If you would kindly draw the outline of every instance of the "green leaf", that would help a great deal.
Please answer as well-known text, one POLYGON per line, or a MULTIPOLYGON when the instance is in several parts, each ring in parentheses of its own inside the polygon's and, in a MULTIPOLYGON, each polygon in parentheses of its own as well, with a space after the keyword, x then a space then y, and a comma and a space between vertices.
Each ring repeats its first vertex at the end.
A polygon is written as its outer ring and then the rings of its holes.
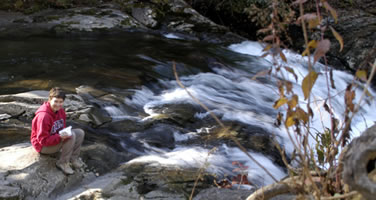
POLYGON ((318 148, 316 148, 317 153, 318 157, 318 161, 321 165, 324 161, 324 152, 318 148))

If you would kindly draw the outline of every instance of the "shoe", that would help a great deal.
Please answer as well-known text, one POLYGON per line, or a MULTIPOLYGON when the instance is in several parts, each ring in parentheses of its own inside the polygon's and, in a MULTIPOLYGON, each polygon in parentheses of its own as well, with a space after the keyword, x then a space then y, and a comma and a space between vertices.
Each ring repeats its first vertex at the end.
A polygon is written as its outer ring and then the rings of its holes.
POLYGON ((76 159, 71 162, 73 166, 75 169, 79 169, 83 167, 84 165, 85 167, 85 163, 79 158, 76 159))
POLYGON ((72 168, 70 166, 68 162, 67 163, 63 163, 59 164, 61 163, 56 163, 56 167, 61 170, 64 174, 69 175, 75 174, 74 173, 74 172, 72 168))

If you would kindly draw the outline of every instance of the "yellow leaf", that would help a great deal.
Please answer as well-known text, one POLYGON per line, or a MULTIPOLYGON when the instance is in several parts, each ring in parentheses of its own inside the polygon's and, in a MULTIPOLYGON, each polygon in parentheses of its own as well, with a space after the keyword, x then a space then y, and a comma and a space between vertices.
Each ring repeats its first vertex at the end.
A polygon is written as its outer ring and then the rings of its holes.
POLYGON ((283 61, 287 63, 287 61, 286 56, 282 53, 284 52, 280 51, 280 56, 283 61))
POLYGON ((310 49, 312 48, 316 48, 318 43, 317 40, 311 40, 307 45, 307 47, 303 53, 302 52, 302 56, 304 56, 308 55, 310 49))
POLYGON ((343 50, 344 44, 342 36, 332 27, 330 25, 330 28, 333 34, 340 44, 340 52, 343 50))
POLYGON ((292 68, 288 67, 285 66, 285 69, 292 74, 293 74, 294 77, 297 82, 298 77, 297 76, 292 68))
POLYGON ((308 43, 307 47, 308 45, 308 48, 316 48, 318 43, 317 44, 317 40, 312 40, 308 43))
POLYGON ((308 114, 302 109, 301 108, 297 108, 296 110, 296 114, 297 118, 301 120, 306 124, 308 122, 309 118, 308 114))
POLYGON ((369 97, 373 98, 373 97, 369 91, 367 91, 369 90, 365 88, 366 95, 369 97))
POLYGON ((320 23, 320 22, 319 18, 316 18, 308 20, 308 27, 309 29, 313 29, 317 27, 320 23))
POLYGON ((281 106, 287 103, 289 101, 284 97, 281 98, 274 103, 273 107, 276 109, 277 109, 281 106))
POLYGON ((294 95, 291 100, 288 101, 289 108, 291 109, 295 108, 298 102, 298 96, 296 95, 294 95))
POLYGON ((270 45, 269 43, 262 51, 266 52, 267 51, 271 49, 272 47, 271 43, 270 45))
POLYGON ((287 115, 285 123, 286 128, 287 127, 289 127, 295 124, 295 119, 294 121, 295 116, 295 112, 288 112, 287 115))
POLYGON ((360 79, 360 80, 367 81, 367 72, 364 70, 357 70, 356 75, 356 77, 360 79))
POLYGON ((311 71, 303 80, 302 84, 302 88, 304 95, 305 101, 308 98, 313 87, 318 76, 318 75, 315 71, 311 71))
POLYGON ((304 52, 302 54, 303 57, 307 55, 308 55, 309 51, 309 48, 306 48, 304 52))
POLYGON ((327 10, 329 11, 333 18, 334 18, 336 24, 338 22, 338 18, 336 10, 331 7, 327 1, 324 1, 323 4, 326 9, 327 10))
POLYGON ((292 93, 293 86, 291 82, 287 81, 285 82, 286 92, 287 94, 292 93))
POLYGON ((283 97, 285 97, 284 90, 284 86, 282 82, 280 80, 278 83, 278 88, 280 95, 281 99, 283 97))

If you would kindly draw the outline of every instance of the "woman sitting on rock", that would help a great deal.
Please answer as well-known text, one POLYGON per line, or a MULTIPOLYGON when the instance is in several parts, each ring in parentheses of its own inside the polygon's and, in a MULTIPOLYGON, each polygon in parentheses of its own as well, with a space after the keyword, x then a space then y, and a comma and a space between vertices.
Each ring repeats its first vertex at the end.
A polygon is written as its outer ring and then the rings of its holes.
POLYGON ((66 128, 66 114, 63 108, 63 104, 65 99, 65 93, 59 88, 55 87, 50 90, 49 95, 49 100, 46 102, 36 111, 35 116, 32 122, 31 143, 36 151, 42 154, 53 154, 61 151, 60 157, 56 164, 56 166, 66 174, 74 174, 74 172, 70 165, 70 162, 76 170, 84 166, 84 164, 79 157, 81 145, 83 141, 85 133, 82 129, 72 129, 72 136, 64 135, 60 135, 59 131, 66 128))

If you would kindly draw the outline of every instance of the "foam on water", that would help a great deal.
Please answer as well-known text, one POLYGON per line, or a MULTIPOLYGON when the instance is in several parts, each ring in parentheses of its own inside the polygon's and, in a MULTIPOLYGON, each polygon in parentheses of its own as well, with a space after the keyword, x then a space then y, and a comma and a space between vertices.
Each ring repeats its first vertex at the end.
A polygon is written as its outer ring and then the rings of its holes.
MULTIPOLYGON (((278 111, 283 111, 283 107, 279 110, 273 109, 273 104, 279 97, 276 81, 267 79, 261 81, 249 79, 259 71, 270 68, 273 58, 268 56, 263 59, 253 57, 262 55, 263 46, 256 42, 248 42, 232 45, 228 49, 239 53, 251 55, 249 61, 239 61, 236 66, 231 66, 231 69, 225 68, 212 68, 213 72, 209 72, 180 77, 182 84, 197 98, 223 120, 236 121, 258 127, 276 135, 277 141, 285 147, 288 153, 292 152, 293 148, 283 127, 275 127, 273 123, 278 111)), ((209 150, 199 147, 179 147, 170 152, 163 152, 154 150, 150 151, 150 155, 137 158, 130 162, 157 162, 162 164, 192 167, 201 167, 207 158, 210 164, 208 168, 210 172, 219 174, 232 173, 231 161, 239 161, 248 167, 248 177, 252 183, 259 186, 272 183, 272 179, 243 153, 238 148, 223 146, 219 150, 208 157, 209 150)), ((158 84, 162 89, 156 93, 144 86, 139 90, 134 90, 134 95, 130 98, 125 99, 125 103, 141 109, 150 115, 155 115, 154 107, 159 105, 187 103, 196 105, 184 89, 180 88, 175 80, 159 80, 158 84)), ((330 127, 330 116, 324 109, 323 105, 328 96, 326 76, 322 73, 326 70, 322 64, 318 63, 313 68, 320 74, 312 90, 311 107, 315 113, 311 125, 313 134, 317 131, 322 132, 326 127, 330 127)), ((307 102, 304 98, 300 83, 308 73, 308 59, 290 51, 284 50, 288 61, 286 65, 294 69, 297 76, 297 82, 292 74, 282 69, 280 73, 276 73, 277 78, 290 80, 293 84, 294 91, 299 97, 299 102, 302 108, 306 109, 307 102)), ((345 110, 344 97, 346 86, 353 81, 353 76, 343 71, 333 70, 336 89, 330 88, 331 102, 336 117, 342 121, 345 110)), ((353 120, 353 136, 359 135, 366 127, 370 127, 376 120, 376 105, 373 100, 367 98, 360 112, 363 116, 358 115, 353 120)), ((286 175, 284 171, 276 165, 265 155, 253 152, 249 152, 278 179, 286 175)), ((174 133, 175 141, 184 141, 195 137, 195 133, 189 134, 174 133)), ((202 112, 194 114, 198 120, 208 117, 208 113, 202 112)), ((361 94, 361 88, 357 88, 354 103, 358 101, 361 94)), ((376 96, 375 91, 370 91, 371 95, 376 96)), ((283 63, 282 59, 276 62, 283 63)))
POLYGON ((115 106, 106 106, 102 108, 110 115, 113 120, 113 121, 117 121, 125 119, 129 119, 137 121, 142 120, 138 117, 132 116, 129 115, 119 108, 115 106))
MULTIPOLYGON (((157 163, 166 166, 171 166, 185 168, 192 168, 196 169, 204 167, 207 172, 214 174, 218 176, 235 175, 239 173, 232 171, 239 166, 233 165, 231 164, 235 161, 240 162, 248 168, 241 173, 245 173, 252 184, 256 186, 261 186, 273 183, 273 179, 263 170, 241 152, 238 148, 228 147, 223 145, 213 152, 208 149, 197 147, 179 147, 169 152, 161 153, 159 154, 155 153, 151 155, 142 156, 129 161, 129 163, 150 163, 148 164, 157 163)), ((267 157, 261 154, 252 152, 248 152, 264 166, 275 178, 280 179, 286 176, 286 174, 280 167, 276 165, 267 157)))
POLYGON ((167 33, 169 34, 164 34, 163 36, 170 39, 183 39, 178 36, 172 33, 167 33))
MULTIPOLYGON (((328 96, 327 80, 324 74, 320 74, 312 90, 312 101, 311 106, 315 113, 315 116, 312 122, 312 127, 316 130, 323 131, 325 127, 330 127, 330 116, 324 109, 324 103, 328 96)), ((304 105, 308 102, 304 100, 304 96, 300 84, 304 78, 308 73, 308 58, 300 56, 300 55, 288 50, 283 51, 286 56, 288 61, 285 65, 293 68, 297 76, 297 84, 294 77, 291 73, 282 70, 282 74, 278 73, 277 75, 281 78, 289 80, 294 84, 294 91, 299 97, 299 102, 304 105)), ((335 117, 341 120, 342 124, 344 120, 343 116, 345 111, 344 98, 346 86, 353 81, 353 76, 343 71, 333 70, 333 76, 335 83, 336 89, 330 88, 331 103, 332 105, 335 117)), ((352 124, 353 129, 352 132, 353 137, 357 136, 368 127, 372 126, 376 120, 376 113, 371 111, 376 110, 376 105, 372 99, 368 98, 362 105, 360 113, 353 119, 352 124)), ((230 45, 228 48, 236 52, 250 55, 259 56, 263 54, 262 49, 264 48, 260 43, 247 41, 239 44, 230 45)), ((314 67, 315 71, 319 73, 321 72, 325 72, 325 66, 320 63, 316 63, 314 67)), ((355 98, 353 102, 358 102, 362 92, 362 88, 357 88, 355 98)), ((272 62, 272 57, 268 55, 265 59, 272 62)), ((373 97, 376 93, 371 90, 369 90, 373 97)), ((284 63, 279 58, 278 63, 284 63)), ((306 106, 302 106, 303 109, 306 109, 306 106)))

